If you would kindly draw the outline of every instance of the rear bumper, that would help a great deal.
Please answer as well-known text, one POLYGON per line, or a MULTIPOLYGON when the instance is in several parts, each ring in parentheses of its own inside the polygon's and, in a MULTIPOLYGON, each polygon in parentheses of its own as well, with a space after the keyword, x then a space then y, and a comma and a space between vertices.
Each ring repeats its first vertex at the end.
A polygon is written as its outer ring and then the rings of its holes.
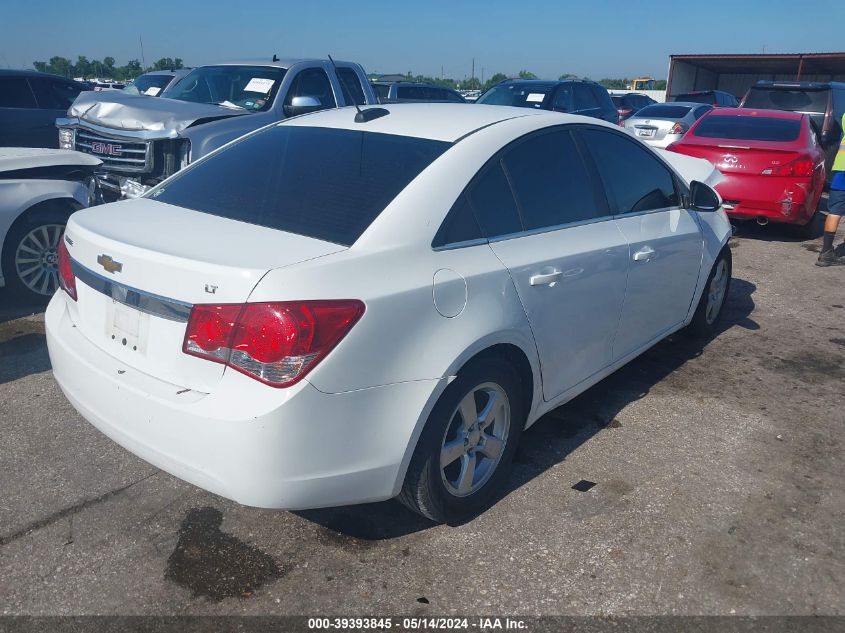
POLYGON ((796 180, 782 177, 760 176, 740 176, 724 174, 727 179, 716 185, 716 189, 726 203, 725 210, 730 218, 744 220, 763 218, 772 222, 789 223, 803 225, 811 220, 822 190, 813 191, 810 179, 796 180))
POLYGON ((638 138, 653 147, 664 149, 670 145, 670 144, 680 140, 684 136, 681 134, 668 134, 660 139, 638 138))
POLYGON ((304 381, 288 389, 275 390, 234 372, 226 372, 211 395, 183 389, 128 367, 91 343, 73 325, 67 311, 65 294, 59 291, 50 302, 45 318, 48 347, 55 377, 66 397, 82 416, 107 436, 139 457, 181 479, 245 505, 283 509, 301 509, 377 501, 395 496, 400 489, 411 442, 415 441, 418 424, 445 385, 445 379, 408 382, 336 394, 326 394, 304 381))

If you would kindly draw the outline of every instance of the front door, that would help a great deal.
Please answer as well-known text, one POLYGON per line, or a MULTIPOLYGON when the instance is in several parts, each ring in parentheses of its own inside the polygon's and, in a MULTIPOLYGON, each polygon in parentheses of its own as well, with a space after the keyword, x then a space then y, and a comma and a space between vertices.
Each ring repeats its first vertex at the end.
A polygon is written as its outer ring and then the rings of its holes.
POLYGON ((643 348, 679 325, 686 319, 693 299, 702 259, 703 240, 697 219, 692 212, 681 207, 678 187, 671 171, 653 152, 636 141, 614 131, 588 127, 578 131, 594 159, 618 227, 630 246, 628 280, 619 328, 613 347, 613 359, 617 360, 643 348))

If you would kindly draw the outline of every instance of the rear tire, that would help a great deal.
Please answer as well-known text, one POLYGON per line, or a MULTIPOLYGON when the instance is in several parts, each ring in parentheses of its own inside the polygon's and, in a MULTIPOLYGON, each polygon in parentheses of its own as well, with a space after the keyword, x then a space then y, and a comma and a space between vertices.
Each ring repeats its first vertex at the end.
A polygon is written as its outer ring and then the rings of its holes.
POLYGON ((794 237, 803 240, 813 239, 818 236, 819 222, 821 214, 816 210, 810 220, 805 225, 790 225, 789 230, 794 237))
POLYGON ((512 365, 500 357, 488 357, 476 360, 461 370, 456 378, 443 392, 428 418, 413 455, 398 500, 412 510, 434 521, 452 524, 460 523, 480 513, 501 489, 509 474, 512 461, 527 415, 525 400, 521 391, 519 375, 512 365))
POLYGON ((60 201, 51 201, 28 210, 15 221, 6 236, 2 250, 2 267, 4 279, 10 292, 25 301, 41 304, 45 303, 59 287, 58 276, 57 247, 68 219, 73 210, 69 205, 60 201))
POLYGON ((685 330, 687 334, 695 338, 709 338, 715 335, 724 310, 724 305, 729 294, 732 270, 732 256, 730 250, 726 245, 716 259, 709 275, 692 320, 685 330))

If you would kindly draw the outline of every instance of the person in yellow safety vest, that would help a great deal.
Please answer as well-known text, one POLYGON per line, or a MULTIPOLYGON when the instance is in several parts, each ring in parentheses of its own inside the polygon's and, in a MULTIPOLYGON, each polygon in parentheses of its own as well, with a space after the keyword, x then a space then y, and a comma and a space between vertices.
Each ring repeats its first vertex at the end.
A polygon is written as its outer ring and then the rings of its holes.
MULTIPOLYGON (((816 264, 818 266, 845 266, 845 256, 838 256, 833 247, 833 243, 841 218, 845 213, 845 136, 843 136, 831 171, 833 175, 831 182, 828 201, 828 214, 824 226, 823 245, 816 264)), ((842 129, 845 130, 845 115, 843 115, 842 124, 842 129)))

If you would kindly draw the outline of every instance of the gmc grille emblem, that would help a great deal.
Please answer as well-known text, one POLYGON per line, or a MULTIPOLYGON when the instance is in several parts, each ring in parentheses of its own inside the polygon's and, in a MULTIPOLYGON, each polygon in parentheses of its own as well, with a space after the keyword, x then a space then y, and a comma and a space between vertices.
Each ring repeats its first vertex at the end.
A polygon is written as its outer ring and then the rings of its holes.
POLYGON ((92 153, 119 157, 122 156, 122 145, 118 145, 94 141, 91 145, 91 149, 92 153))

